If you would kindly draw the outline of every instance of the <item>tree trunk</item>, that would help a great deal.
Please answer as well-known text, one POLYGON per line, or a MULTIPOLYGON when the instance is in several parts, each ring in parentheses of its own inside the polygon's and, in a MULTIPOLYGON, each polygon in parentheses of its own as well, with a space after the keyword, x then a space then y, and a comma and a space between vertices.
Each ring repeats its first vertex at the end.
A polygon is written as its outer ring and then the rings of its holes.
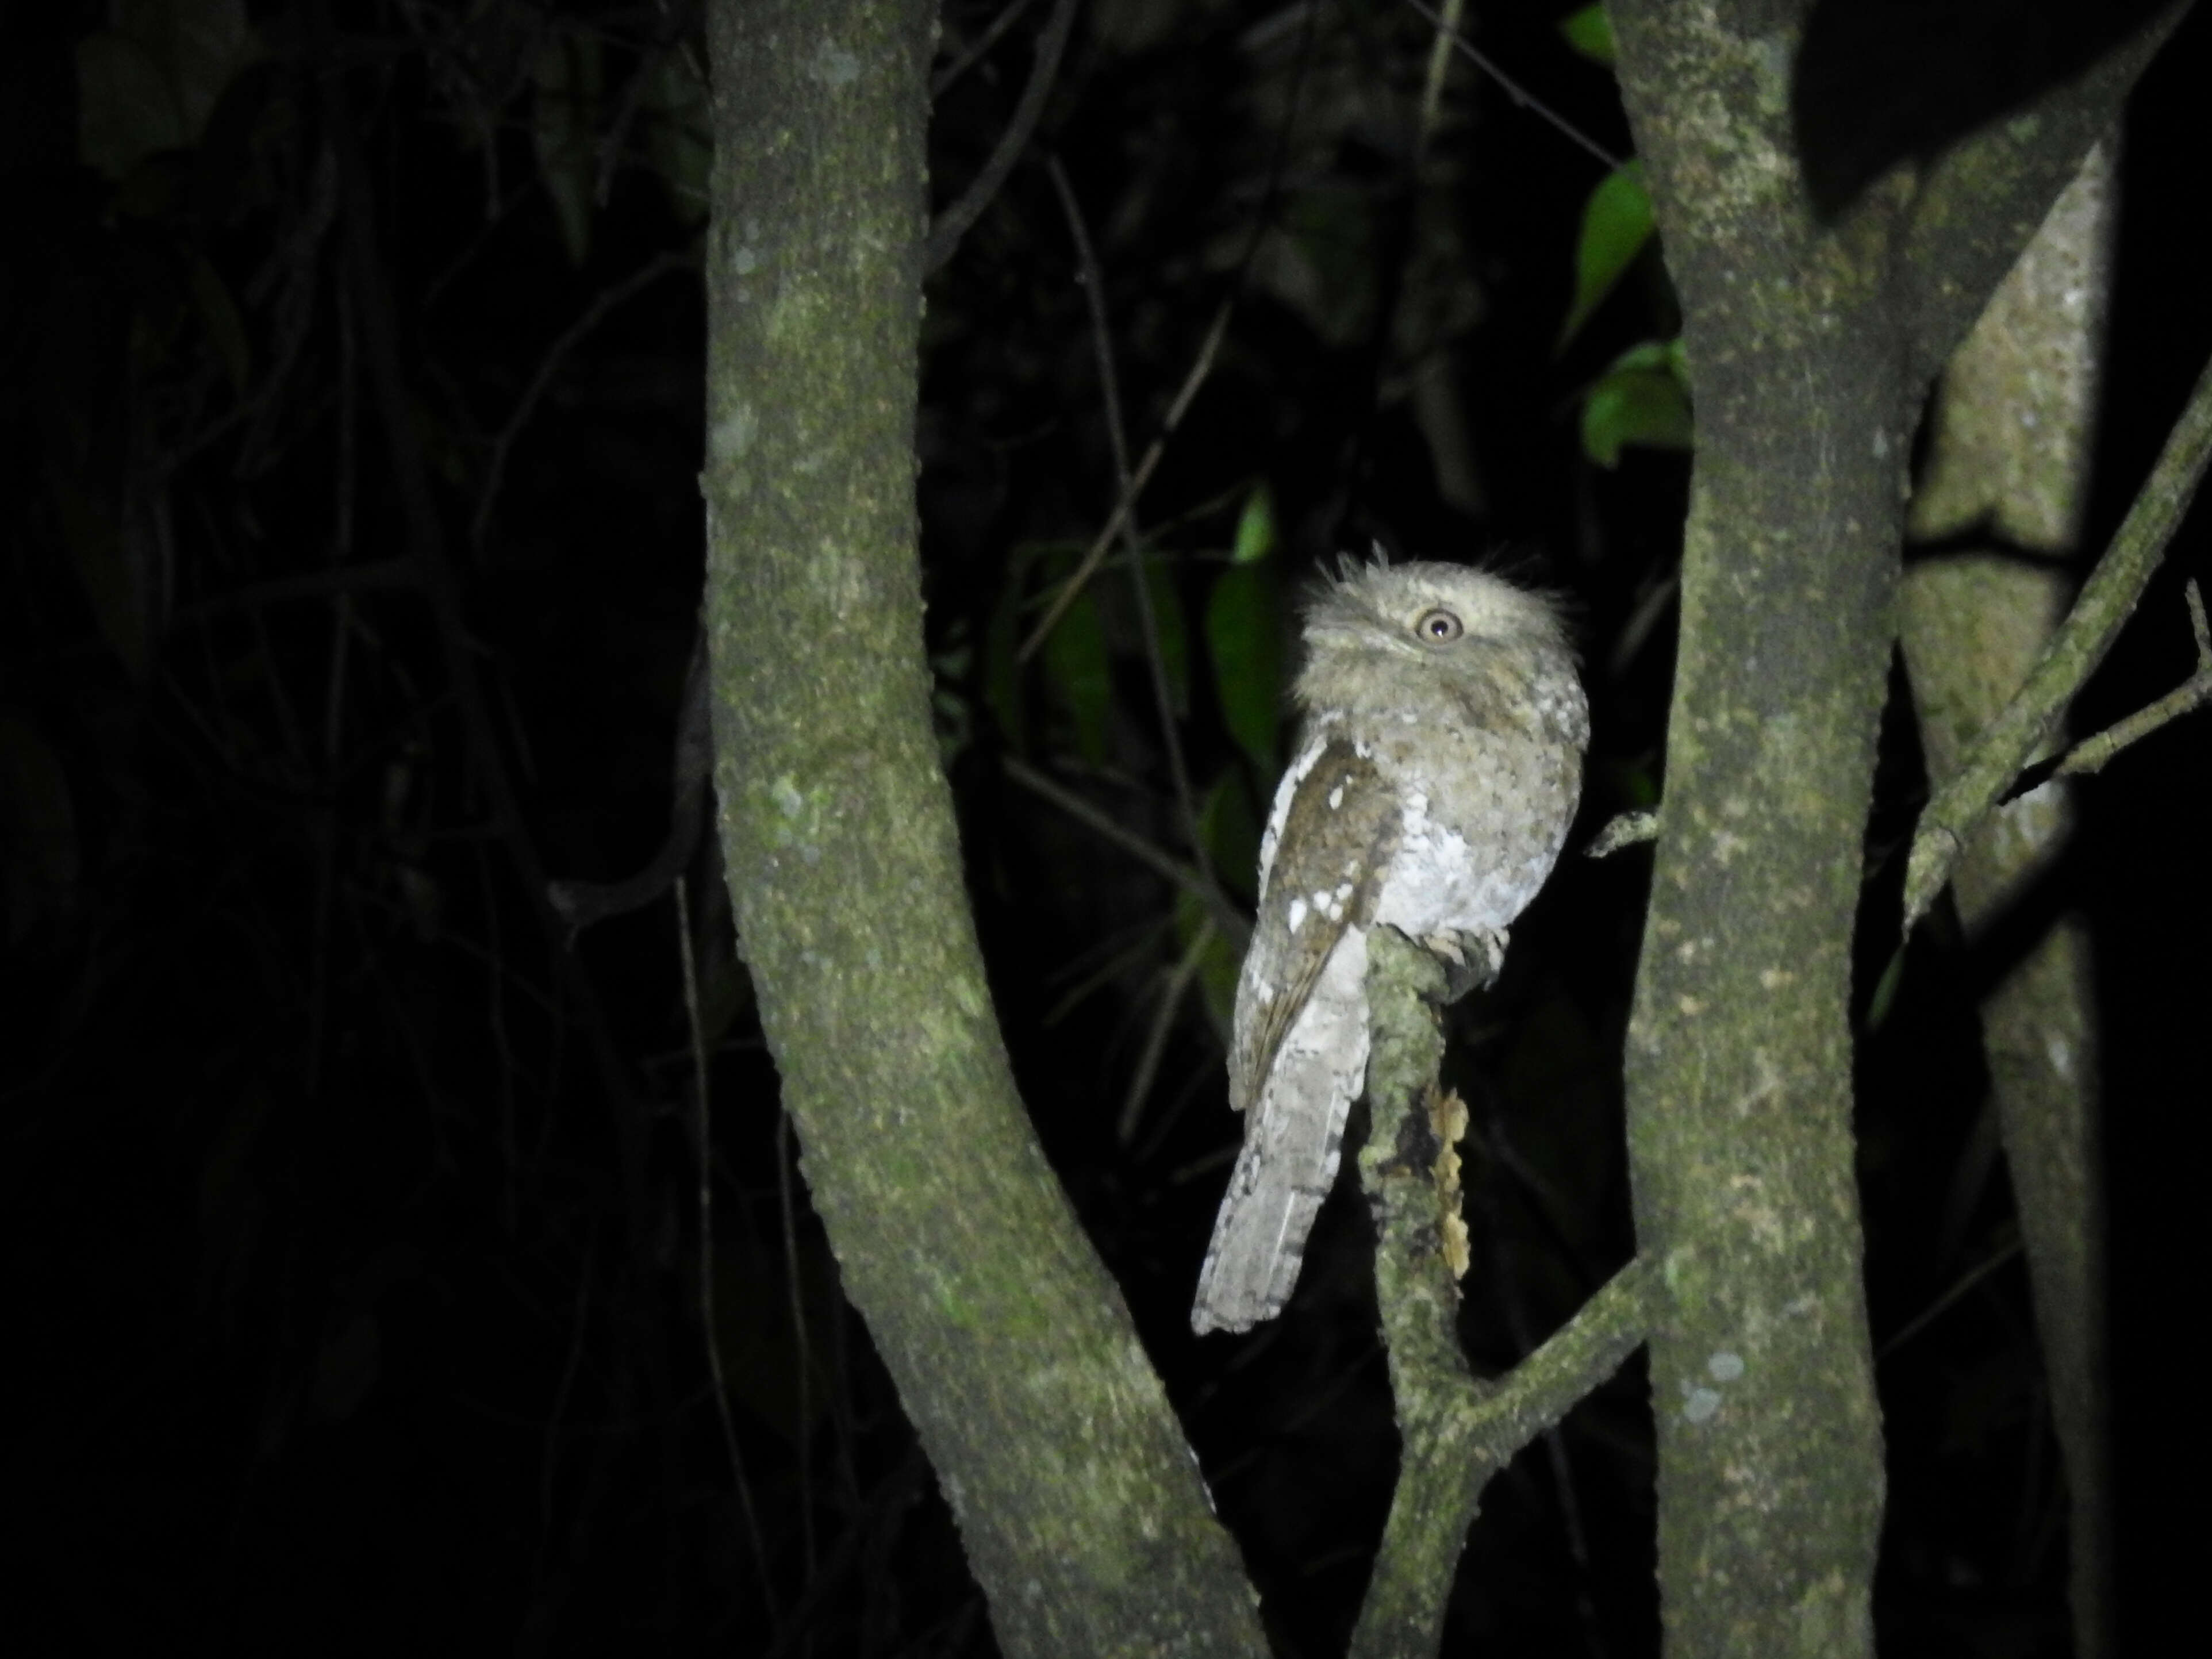
POLYGON ((2017 118, 1960 138, 1932 163, 1902 155, 1831 222, 1814 216, 1791 116, 1806 5, 1614 0, 1620 79, 1683 307, 1698 423, 1660 841, 1626 1062, 1632 1170, 1640 1243, 1660 1257, 1668 1296, 1656 1316, 1651 1363, 1659 1451, 1660 1568, 1668 1650, 1695 1656, 1866 1654, 1882 1493, 1881 1443, 1864 1306, 1851 1123, 1850 963, 1876 733, 1890 659, 1909 444, 1924 386, 2079 164, 2163 31, 2154 29, 2017 118))
POLYGON ((707 630, 714 680, 719 821, 738 924, 817 1211, 957 1518, 1002 1649, 1009 1655, 1261 1653, 1265 1648, 1236 1549, 1212 1516, 1193 1459, 1117 1293, 1043 1159, 1011 1081, 966 902, 950 799, 932 735, 917 566, 914 434, 925 209, 923 145, 933 0, 718 0, 709 9, 716 158, 709 293, 707 630))

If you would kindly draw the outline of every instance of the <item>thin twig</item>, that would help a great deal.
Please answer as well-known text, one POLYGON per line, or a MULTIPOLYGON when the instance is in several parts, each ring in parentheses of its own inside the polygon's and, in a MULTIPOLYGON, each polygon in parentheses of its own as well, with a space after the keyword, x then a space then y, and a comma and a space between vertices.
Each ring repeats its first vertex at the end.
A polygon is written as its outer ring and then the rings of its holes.
POLYGON ((1522 86, 1448 24, 1441 15, 1421 0, 1405 0, 1413 9, 1448 34, 1453 47, 1495 82, 1520 106, 1533 112, 1611 170, 1620 167, 1622 161, 1539 98, 1522 86))
POLYGON ((976 40, 932 79, 930 94, 933 102, 941 96, 983 57, 1026 9, 1032 0, 1010 0, 976 40))
POLYGON ((695 641, 678 715, 672 775, 672 810, 669 828, 659 848, 645 867, 628 878, 608 884, 563 880, 550 884, 547 896, 574 932, 655 901, 689 867, 699 839, 712 763, 711 704, 707 641, 703 629, 695 641))
POLYGON ((1116 1127, 1117 1142, 1126 1147, 1133 1140, 1145 1103, 1151 1093, 1168 1036, 1185 995, 1203 963, 1205 954, 1214 941, 1214 930, 1210 920, 1201 920, 1184 955, 1171 971, 1164 987, 1138 1065, 1130 1083, 1116 1127))
POLYGON ((1889 1337, 1877 1351, 1875 1357, 1877 1364, 1932 1323, 1970 1291, 2022 1252, 2022 1239, 2016 1237, 1977 1265, 1964 1273, 1928 1307, 1889 1337))
POLYGON ((1161 459, 1166 446, 1213 366, 1234 308, 1234 296, 1221 304, 1188 374, 1164 420, 1161 430, 1137 466, 1109 518, 1017 653, 1017 662, 1024 664, 1033 656, 1103 561, 1161 459))
POLYGON ((1249 938, 1251 923, 1194 868, 1180 863, 1147 841, 1113 820, 1082 798, 1018 758, 1009 756, 1003 763, 1006 775, 1012 781, 1053 805, 1206 905, 1209 917, 1217 929, 1241 951, 1249 938))
POLYGON ((512 448, 568 352, 604 320, 611 311, 667 271, 693 265, 696 257, 687 252, 663 252, 625 277, 605 289, 545 352, 533 376, 496 439, 471 526, 471 547, 482 550, 512 448))
POLYGON ((2072 747, 2053 769, 2053 775, 2060 777, 2095 773, 2125 748, 2172 720, 2212 701, 2212 637, 2208 637, 2206 614, 2198 586, 2193 578, 2185 586, 2185 598, 2190 609, 2197 647, 2198 666, 2189 680, 2160 699, 2072 747))
MULTIPOLYGON (((1215 881, 1182 750, 1177 717, 1168 681, 1143 540, 1137 532, 1133 512, 1124 517, 1122 529, 1162 740, 1192 857, 1201 877, 1210 884, 1215 881)), ((1119 490, 1127 492, 1131 478, 1115 364, 1105 305, 1104 276, 1073 188, 1057 156, 1048 156, 1048 166, 1075 246, 1091 325, 1094 349, 1119 490)))
POLYGON ((1434 19, 1437 33, 1429 56, 1419 111, 1416 147, 1415 171, 1418 174, 1419 159, 1431 143, 1440 122, 1442 97, 1453 45, 1459 40, 1458 33, 1466 0, 1445 0, 1443 13, 1434 19))
POLYGON ((1158 464, 1167 443, 1210 373, 1259 250, 1270 227, 1281 193, 1293 126, 1318 34, 1316 21, 1322 8, 1316 4, 1306 9, 1294 76, 1267 169, 1267 184, 1230 283, 1229 297, 1223 301, 1158 435, 1134 471, 1111 516, 1015 656, 1018 663, 1028 662, 1097 568, 1158 464))
POLYGON ((796 1449, 798 1491, 805 1560, 810 1580, 819 1566, 811 1464, 811 1355, 802 1288, 796 1225, 797 1207, 792 1181, 793 1154, 790 1113, 787 1108, 780 1109, 777 1140, 778 1194, 788 1300, 793 1323, 797 1416, 796 1449))
POLYGON ((924 253, 924 275, 933 273, 950 260, 965 234, 993 200, 1012 171, 1042 112, 1073 26, 1078 0, 1059 0, 1040 33, 1031 73, 1013 114, 994 151, 964 192, 939 214, 929 231, 924 253))
POLYGON ((763 1597, 772 1623, 780 1618, 764 1540, 730 1408, 719 1343, 719 1321, 714 1298, 710 1091, 686 880, 678 874, 673 889, 681 964, 681 975, 695 1085, 699 1243, 700 1314, 716 1413, 758 1574, 763 1597))
POLYGON ((2069 614, 2018 691, 1976 740, 1973 749, 1922 811, 1906 867, 1904 927, 1908 933, 1930 908, 1971 840, 2100 662, 2133 611, 2193 498, 2212 452, 2212 362, 2207 362, 2154 466, 2069 614))
POLYGON ((587 1329, 590 1294, 595 1267, 598 1238, 596 1218, 587 1236, 572 1315, 569 1340, 544 1428, 539 1486, 541 1527, 550 1529, 558 1443, 562 1420, 580 1366, 587 1329))

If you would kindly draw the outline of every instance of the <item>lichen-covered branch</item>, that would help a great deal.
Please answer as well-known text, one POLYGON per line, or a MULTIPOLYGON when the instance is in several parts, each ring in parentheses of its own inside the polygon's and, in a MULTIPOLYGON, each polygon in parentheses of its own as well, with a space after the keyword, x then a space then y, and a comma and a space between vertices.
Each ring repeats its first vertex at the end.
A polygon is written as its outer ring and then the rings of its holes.
POLYGON ((2135 607, 2196 493, 2212 452, 2212 363, 2208 363, 2129 513, 2068 615, 2025 682, 1923 811, 1909 857, 1905 896, 1905 926, 1916 925, 1943 888, 1972 836, 2050 733, 2074 696, 2100 664, 2135 607))
POLYGON ((1007 1655, 1264 1653, 1253 1596, 1121 1299, 1040 1152, 1009 1073, 964 894, 951 799, 932 735, 916 547, 914 443, 925 200, 922 143, 933 0, 714 0, 708 15, 714 91, 715 216, 706 259, 709 307, 707 633, 713 681, 718 819, 740 936, 817 1212, 953 1512, 1007 1655))
POLYGON ((2200 591, 2193 578, 2184 587, 2197 651, 2197 666, 2188 679, 2166 695, 2071 747, 2053 769, 2053 777, 2094 775, 2127 748, 2169 723, 2212 702, 2212 637, 2200 591))
POLYGON ((1803 0, 1736 5, 1611 0, 1621 85, 1683 313, 1699 427, 1683 558, 1680 640, 1665 760, 1664 810, 1626 1060, 1630 1156, 1640 1249, 1664 1261, 1664 1304, 1650 1342, 1659 1458, 1660 1570, 1668 1652, 1705 1658, 1871 1653, 1872 1583, 1883 1495, 1882 1445, 1867 1331, 1852 1133, 1851 946, 1877 732, 1894 631, 1903 479, 1924 386, 2101 131, 2155 40, 2141 40, 1925 172, 1899 164, 1833 221, 1815 213, 1791 125, 1790 72, 1811 6, 1803 0))
MULTIPOLYGON (((1946 370, 1931 421, 1929 455, 1910 512, 1913 535, 1932 541, 1959 538, 1977 524, 2008 545, 2051 556, 2039 562, 1990 551, 1928 558, 1907 570, 1899 635, 1930 777, 1945 778, 2026 677, 2063 612, 2069 577, 2057 561, 2078 548, 2110 287, 2113 161, 2103 147, 2067 189, 1946 370)), ((1984 999, 1979 1013, 1995 1115, 2010 1170, 2069 1497, 2069 1568, 2076 1654, 2087 1659, 2108 1651, 2109 1504, 2103 1372, 2103 1231, 2096 1122, 2096 1025, 2089 938, 2080 919, 2061 917, 1984 999)), ((2059 855, 2071 833, 2071 805, 2063 788, 2048 787, 1997 808, 1973 838, 1954 877, 1960 919, 1970 934, 1980 932, 2059 855)))
POLYGON ((1372 1037, 1367 1078, 1371 1133, 1359 1158, 1362 1183, 1376 1229, 1376 1285, 1401 1440, 1399 1475, 1386 1530, 1350 1651, 1355 1659, 1390 1659, 1437 1651, 1456 1569, 1485 1485, 1514 1455, 1613 1372, 1645 1338, 1655 1276, 1642 1261, 1626 1267, 1563 1328, 1504 1379, 1476 1378, 1456 1336, 1457 1279, 1465 1262, 1452 1143, 1464 1122, 1463 1109, 1436 1089, 1443 1040, 1436 1008, 1447 994, 1447 976, 1437 959, 1391 929, 1378 927, 1370 936, 1368 991, 1372 1037))

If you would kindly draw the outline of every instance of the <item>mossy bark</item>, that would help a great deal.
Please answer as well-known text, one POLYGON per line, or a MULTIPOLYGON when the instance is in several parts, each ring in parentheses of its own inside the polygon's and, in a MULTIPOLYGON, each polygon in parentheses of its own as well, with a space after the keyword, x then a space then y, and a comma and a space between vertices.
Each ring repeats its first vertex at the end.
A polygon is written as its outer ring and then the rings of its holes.
POLYGON ((2151 45, 2142 41, 2014 120, 1964 141, 1923 175, 1900 166, 1832 224, 1815 221, 1791 142, 1789 79, 1806 5, 1614 0, 1621 82, 1682 306, 1698 422, 1661 836, 1626 1062, 1632 1168, 1641 1249, 1656 1256, 1666 1286, 1651 1346, 1660 1464, 1660 1571, 1668 1650, 1698 1657, 1869 1653, 1871 1587, 1883 1493, 1881 1433, 1865 1316, 1851 1126, 1850 960, 1875 739, 1893 643, 1908 444, 1923 389, 2112 116, 2151 45))
POLYGON ((1253 1597, 1120 1297, 1042 1156, 1011 1080, 965 897, 950 796, 932 735, 917 565, 914 434, 925 210, 923 143, 933 0, 718 0, 708 8, 715 146, 714 217, 706 263, 709 303, 707 630, 713 673, 719 823, 743 947, 803 1151, 805 1176, 854 1304, 865 1317, 952 1507, 1002 1649, 1011 1655, 1264 1652, 1253 1597))
MULTIPOLYGON (((1930 776, 1946 778, 2029 674, 2063 612, 2070 580, 2055 561, 2076 552, 2087 490, 2110 276, 2114 161, 2110 144, 2093 153, 1948 367, 1932 419, 1928 462, 1911 506, 1911 534, 1932 541, 1957 537, 1978 524, 2013 556, 1993 550, 1923 561, 1906 574, 1901 638, 1930 776)), ((2109 1515, 2104 1370, 2103 1218, 2096 1133, 2096 1030, 2088 934, 2079 917, 2061 917, 1984 999, 1980 1012, 1994 1107, 2010 1171, 2069 1496, 2071 1596, 2077 1656, 2092 1659, 2109 1648, 2109 1515)), ((1960 921, 1971 935, 1985 930, 2057 856, 2072 832, 2069 785, 2057 781, 1996 810, 1966 850, 1952 877, 1960 921)))

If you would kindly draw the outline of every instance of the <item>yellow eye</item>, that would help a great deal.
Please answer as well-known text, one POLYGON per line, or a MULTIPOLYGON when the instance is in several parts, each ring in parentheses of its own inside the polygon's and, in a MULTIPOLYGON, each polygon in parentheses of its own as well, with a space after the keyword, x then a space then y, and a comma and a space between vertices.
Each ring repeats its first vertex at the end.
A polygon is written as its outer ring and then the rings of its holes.
POLYGON ((1414 631, 1420 639, 1430 644, 1447 644, 1462 637, 1463 629, 1460 619, 1451 610, 1437 607, 1425 612, 1415 623, 1414 631))

